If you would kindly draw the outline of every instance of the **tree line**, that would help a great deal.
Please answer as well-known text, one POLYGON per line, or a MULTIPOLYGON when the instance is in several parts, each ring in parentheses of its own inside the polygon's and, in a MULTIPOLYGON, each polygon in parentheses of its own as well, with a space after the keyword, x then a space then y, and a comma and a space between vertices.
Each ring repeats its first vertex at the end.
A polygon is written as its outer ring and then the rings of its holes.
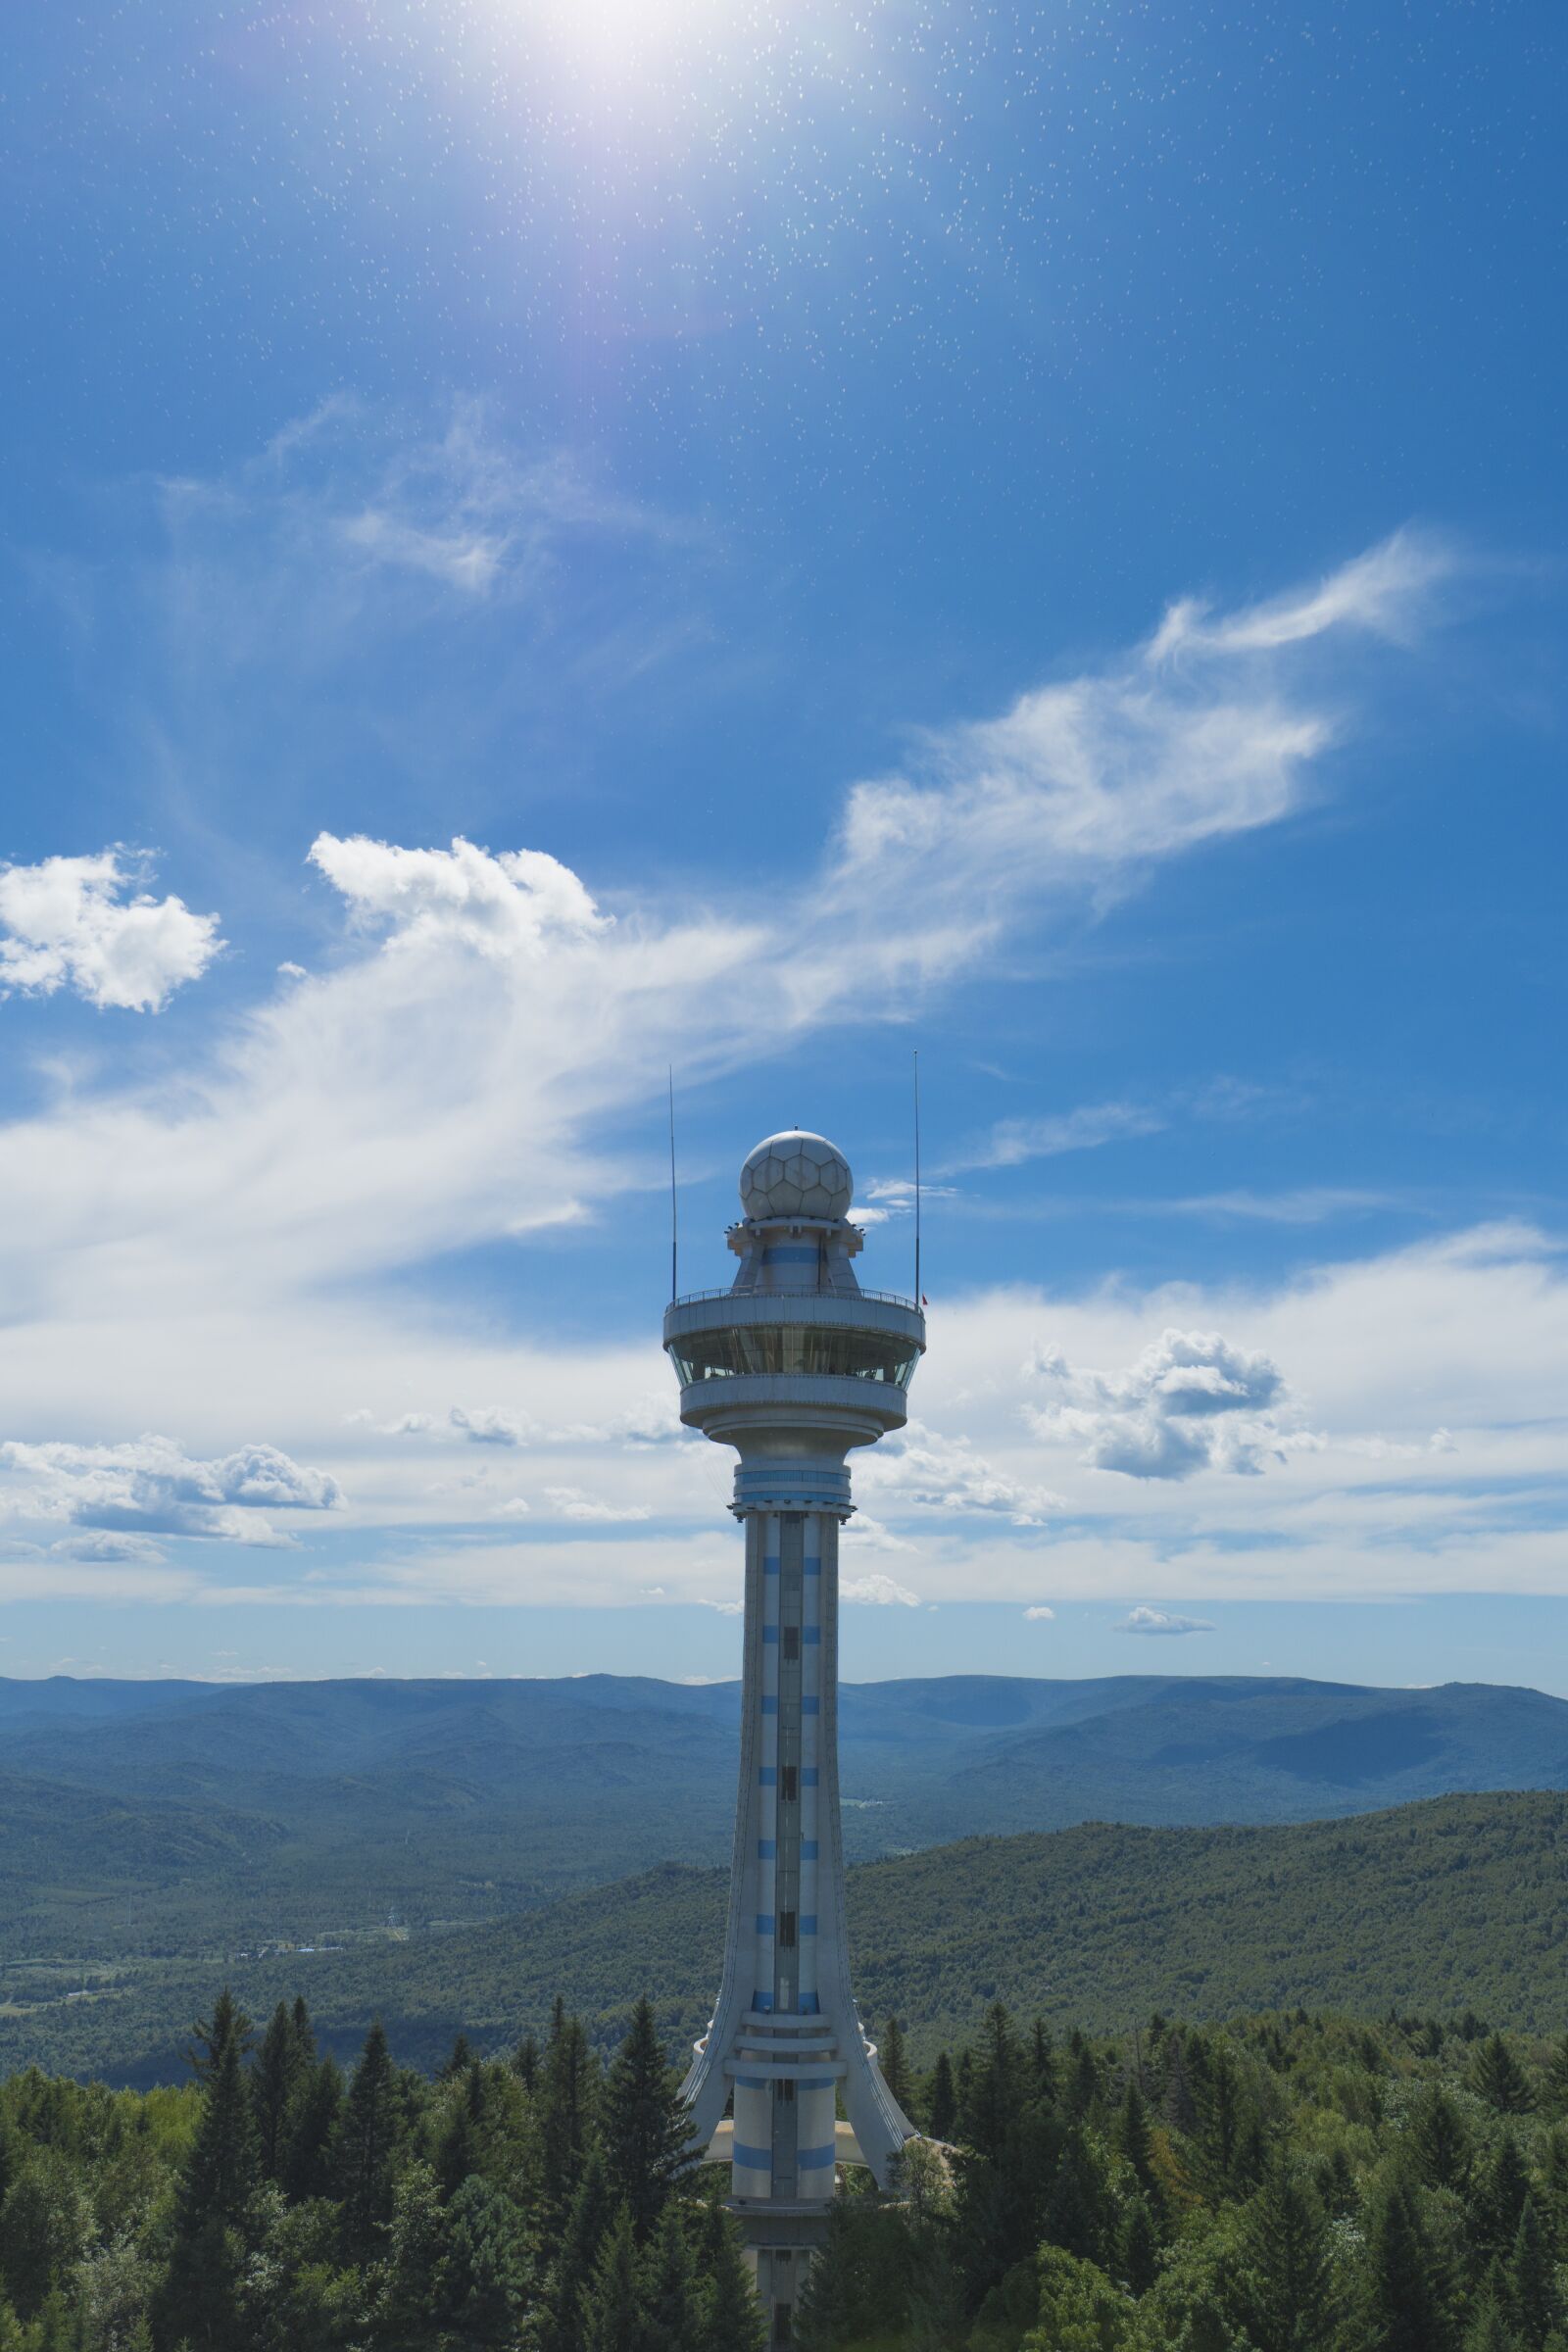
POLYGON ((763 2332, 748 2268, 714 2176, 692 2167, 676 2083, 645 2001, 607 2071, 580 2024, 558 2003, 544 2045, 529 2037, 506 2059, 482 2058, 461 2038, 435 2081, 398 2066, 376 2023, 349 2076, 318 2048, 306 2003, 279 2004, 261 2035, 226 1991, 195 2030, 189 2085, 137 2094, 24 2071, 0 2085, 0 2352, 760 2352, 763 2332))
MULTIPOLYGON (((1298 2011, 1202 2028, 1162 2018, 1109 2039, 1021 2025, 997 2004, 973 2042, 915 2071, 897 2019, 879 2037, 889 2084, 927 2136, 910 2144, 893 2196, 851 2169, 793 2319, 799 2352, 1568 2352, 1568 2049, 1458 2022, 1391 2016, 1376 2024, 1298 2011)), ((280 2004, 260 2033, 226 1992, 194 2031, 187 2084, 133 2093, 26 2071, 0 2083, 0 2352, 762 2352, 762 2327, 717 2168, 692 2166, 677 2086, 646 2001, 608 2065, 560 2001, 547 2034, 498 2058, 458 2043, 433 2080, 397 2064, 377 2024, 347 2074, 318 2044, 305 2003, 280 2004)))

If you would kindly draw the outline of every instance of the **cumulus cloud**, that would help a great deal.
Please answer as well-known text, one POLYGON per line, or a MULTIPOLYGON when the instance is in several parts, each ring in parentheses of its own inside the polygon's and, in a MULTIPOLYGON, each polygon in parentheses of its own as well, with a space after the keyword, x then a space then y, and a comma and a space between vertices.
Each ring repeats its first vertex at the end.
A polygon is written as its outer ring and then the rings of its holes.
MULTIPOLYGON (((513 1447, 525 1442, 537 1427, 527 1415, 503 1406, 465 1407, 453 1406, 448 1415, 450 1426, 462 1433, 470 1443, 513 1447)), ((416 1425, 420 1428, 435 1426, 428 1416, 406 1416, 401 1428, 416 1425)))
POLYGON ((912 1420, 904 1431, 883 1440, 875 1454, 857 1466, 857 1484, 906 1506, 956 1514, 1001 1514, 1017 1527, 1039 1527, 1047 1514, 1061 1507, 1061 1497, 1046 1488, 1020 1480, 998 1468, 963 1437, 949 1438, 912 1420))
POLYGON ((356 922, 384 932, 389 949, 407 951, 448 940, 500 959, 542 956, 555 939, 591 937, 609 924, 576 875, 548 853, 525 850, 490 853, 458 836, 449 849, 409 849, 360 836, 343 839, 321 832, 311 847, 310 859, 343 896, 356 922))
POLYGON ((54 856, 32 865, 0 865, 0 992, 52 994, 66 986, 97 1007, 158 1011, 177 987, 201 976, 221 947, 218 916, 196 914, 176 896, 156 899, 142 885, 150 874, 150 859, 114 847, 90 856, 54 856))
POLYGON ((1055 1611, 1050 1605, 1036 1604, 1025 1609, 1023 1613, 1026 1622, 1054 1621, 1055 1611))
POLYGON ((567 1486, 551 1486, 543 1491, 555 1516, 575 1522, 599 1524, 614 1524, 646 1521, 654 1515, 647 1505, 618 1505, 607 1499, 590 1495, 581 1489, 567 1486))
POLYGON ((916 1608, 921 1605, 920 1596, 906 1588, 884 1571, 840 1581, 840 1599, 854 1603, 886 1606, 896 1605, 916 1608))
POLYGON ((1026 1369, 1054 1392, 1048 1403, 1029 1407, 1026 1418, 1040 1436, 1054 1441, 1068 1437, 1084 1442, 1080 1459, 1091 1467, 1140 1479, 1185 1479, 1205 1468, 1253 1475, 1265 1462, 1321 1441, 1292 1425, 1290 1400, 1280 1371, 1265 1354, 1239 1348, 1220 1335, 1166 1329, 1124 1373, 1112 1374, 1073 1369, 1055 1347, 1038 1348, 1026 1369))
MULTIPOLYGON (((0 1444, 0 1467, 16 1475, 4 1494, 7 1507, 20 1518, 68 1520, 77 1527, 105 1532, 201 1537, 244 1544, 283 1547, 294 1540, 273 1529, 264 1509, 321 1511, 342 1507, 343 1492, 330 1473, 302 1466, 273 1446, 253 1443, 216 1460, 194 1459, 176 1441, 151 1434, 129 1443, 108 1446, 10 1441, 0 1444)), ((74 1545, 67 1556, 104 1559, 147 1556, 118 1547, 86 1553, 74 1545)))
POLYGON ((1156 1637, 1179 1637, 1215 1631, 1211 1623, 1154 1607, 1142 1605, 1132 1609, 1128 1617, 1111 1630, 1121 1634, 1156 1637))
POLYGON ((84 1531, 79 1534, 58 1540, 49 1546, 50 1557, 79 1562, 161 1564, 166 1556, 159 1544, 149 1538, 131 1534, 84 1531))

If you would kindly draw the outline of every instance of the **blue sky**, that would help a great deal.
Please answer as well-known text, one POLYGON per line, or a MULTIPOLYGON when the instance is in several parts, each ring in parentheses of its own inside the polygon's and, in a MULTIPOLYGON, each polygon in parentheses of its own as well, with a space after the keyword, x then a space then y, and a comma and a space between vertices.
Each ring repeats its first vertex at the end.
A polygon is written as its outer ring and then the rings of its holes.
POLYGON ((738 1587, 724 1455, 678 1436, 657 1332, 667 1280, 663 1072, 676 1065, 686 1280, 720 1282, 737 1165, 759 1135, 799 1120, 844 1145, 868 1210, 867 1279, 907 1284, 910 1054, 924 1074, 932 1341, 907 1440, 864 1465, 845 1569, 848 1671, 1280 1671, 1414 1683, 1472 1676, 1568 1689, 1568 1279, 1564 1248, 1562 16, 1542 6, 719 7, 717 0, 256 8, 132 3, 19 26, 4 177, 4 827, 0 847, 0 1171, 8 1342, 0 1385, 0 1673, 732 1672, 738 1587))

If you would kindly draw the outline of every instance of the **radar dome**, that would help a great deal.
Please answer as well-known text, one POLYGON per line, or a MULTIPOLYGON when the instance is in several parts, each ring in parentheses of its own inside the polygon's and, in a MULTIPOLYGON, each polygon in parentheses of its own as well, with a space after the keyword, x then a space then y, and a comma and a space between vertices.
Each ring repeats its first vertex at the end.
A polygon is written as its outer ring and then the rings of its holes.
POLYGON ((741 1173, 739 1191, 746 1218, 760 1220, 799 1215, 813 1218, 838 1219, 847 1215, 853 1197, 853 1179, 849 1164, 837 1148, 818 1134, 796 1130, 776 1134, 760 1143, 748 1156, 741 1173))

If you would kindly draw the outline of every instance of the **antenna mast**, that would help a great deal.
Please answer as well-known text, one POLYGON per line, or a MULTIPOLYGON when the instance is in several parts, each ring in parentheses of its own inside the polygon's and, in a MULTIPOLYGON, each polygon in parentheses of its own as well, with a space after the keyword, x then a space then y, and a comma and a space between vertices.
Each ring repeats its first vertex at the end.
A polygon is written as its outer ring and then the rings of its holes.
POLYGON ((676 1181, 673 1072, 671 1063, 668 1070, 668 1122, 671 1208, 671 1298, 678 1297, 678 1206, 676 1181))
POLYGON ((917 1049, 913 1054, 914 1168, 914 1302, 918 1310, 921 1303, 921 1181, 919 1054, 917 1049))

